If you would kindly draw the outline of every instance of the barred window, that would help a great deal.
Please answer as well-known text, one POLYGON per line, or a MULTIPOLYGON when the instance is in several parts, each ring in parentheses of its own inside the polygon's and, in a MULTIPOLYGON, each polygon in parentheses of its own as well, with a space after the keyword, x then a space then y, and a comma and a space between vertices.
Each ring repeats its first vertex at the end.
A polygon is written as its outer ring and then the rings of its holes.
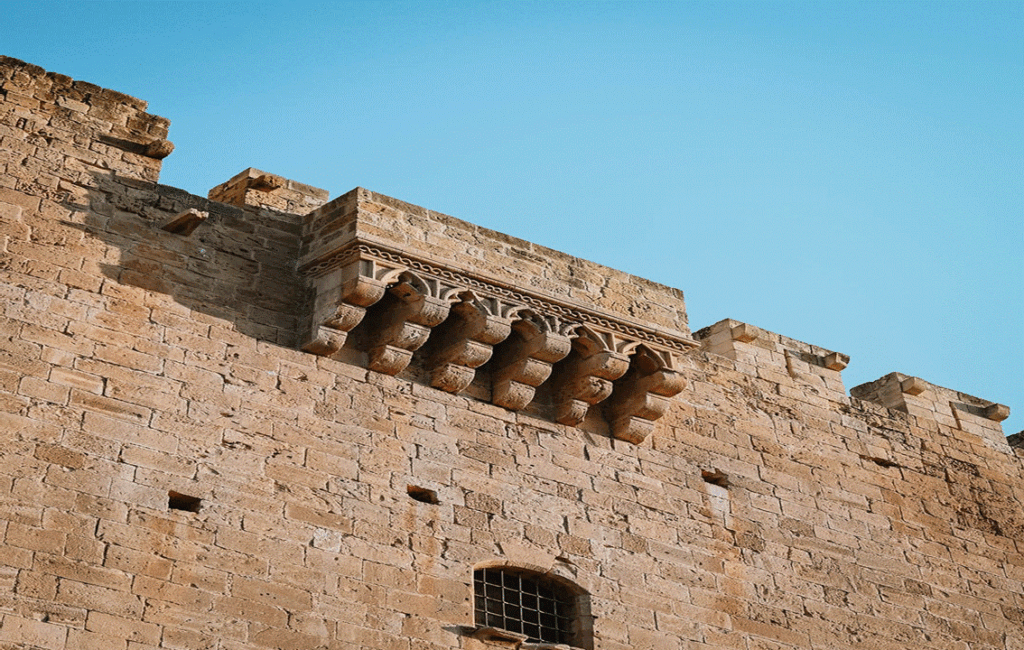
POLYGON ((512 568, 503 567, 479 569, 474 574, 475 608, 477 626, 495 628, 527 636, 527 642, 580 645, 576 637, 580 628, 575 595, 564 585, 546 576, 512 568))

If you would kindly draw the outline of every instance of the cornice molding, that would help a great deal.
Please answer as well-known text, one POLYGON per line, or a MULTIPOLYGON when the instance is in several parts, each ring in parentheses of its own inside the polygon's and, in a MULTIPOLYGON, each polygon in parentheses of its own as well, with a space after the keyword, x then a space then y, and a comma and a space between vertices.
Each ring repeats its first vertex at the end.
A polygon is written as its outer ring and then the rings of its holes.
POLYGON ((699 347, 698 342, 682 334, 671 334, 604 311, 512 287, 498 280, 443 267, 434 262, 419 259, 383 246, 354 242, 298 268, 301 274, 315 278, 324 276, 359 259, 370 258, 438 278, 489 297, 522 304, 543 314, 555 316, 566 322, 592 325, 652 345, 679 353, 699 347))

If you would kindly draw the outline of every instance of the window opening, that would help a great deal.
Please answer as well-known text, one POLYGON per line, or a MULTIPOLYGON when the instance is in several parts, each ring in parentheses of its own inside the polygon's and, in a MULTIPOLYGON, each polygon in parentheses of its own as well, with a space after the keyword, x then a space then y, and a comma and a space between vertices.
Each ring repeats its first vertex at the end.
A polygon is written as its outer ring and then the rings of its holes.
POLYGON ((483 627, 492 627, 527 636, 526 642, 541 643, 570 644, 574 642, 574 625, 577 615, 574 595, 565 587, 550 579, 518 570, 503 568, 485 568, 474 572, 476 625, 483 627))

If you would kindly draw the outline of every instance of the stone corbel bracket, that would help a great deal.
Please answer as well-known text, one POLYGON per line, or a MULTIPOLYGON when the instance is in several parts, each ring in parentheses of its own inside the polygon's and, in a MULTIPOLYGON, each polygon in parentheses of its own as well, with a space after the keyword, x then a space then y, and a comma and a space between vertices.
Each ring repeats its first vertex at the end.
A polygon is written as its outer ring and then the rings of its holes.
POLYGON ((385 264, 371 257, 356 256, 347 263, 313 279, 314 300, 311 329, 302 347, 305 351, 324 356, 329 356, 339 351, 344 344, 348 333, 364 318, 367 308, 382 299, 390 283, 394 283, 404 269, 395 265, 385 264))
POLYGON ((161 229, 170 233, 185 236, 190 236, 198 226, 205 222, 209 217, 208 211, 201 211, 193 208, 180 213, 170 220, 161 226, 161 229))
POLYGON ((166 158, 174 151, 176 145, 165 139, 156 139, 145 145, 144 151, 144 155, 159 160, 166 158))
POLYGON ((823 366, 836 371, 841 371, 848 366, 850 359, 849 355, 837 352, 831 352, 821 358, 823 366))
POLYGON ((1010 414, 1010 410, 1009 406, 997 403, 991 403, 982 409, 982 413, 985 418, 994 422, 1001 422, 1009 417, 1010 414))
POLYGON ((573 345, 574 354, 559 365, 559 373, 556 379, 555 406, 555 420, 570 426, 576 426, 584 420, 590 407, 602 401, 611 395, 613 388, 612 382, 625 374, 629 367, 629 358, 623 347, 624 341, 614 333, 599 331, 587 326, 579 326, 573 345))
POLYGON ((569 334, 576 325, 565 322, 554 316, 544 316, 533 310, 520 312, 520 317, 512 326, 514 332, 494 360, 492 374, 492 403, 513 410, 522 410, 534 399, 536 389, 551 375, 554 364, 565 358, 571 350, 572 344, 569 334))
MULTIPOLYGON (((407 367, 415 350, 419 349, 427 340, 432 329, 447 318, 452 304, 458 300, 459 288, 448 285, 436 279, 423 277, 407 270, 398 275, 397 282, 388 288, 385 298, 393 304, 386 305, 378 328, 374 332, 369 332, 365 343, 369 357, 368 368, 389 375, 396 375, 407 367)), ((471 354, 467 354, 466 363, 472 362, 471 354)))
POLYGON ((453 393, 458 393, 466 389, 472 382, 475 375, 475 369, 491 358, 494 345, 506 339, 511 334, 513 318, 522 306, 506 304, 495 298, 477 295, 470 290, 460 294, 461 301, 452 306, 448 322, 436 331, 439 341, 427 363, 430 370, 430 382, 433 387, 453 393))
POLYGON ((629 371, 616 385, 605 409, 614 437, 636 444, 642 443, 653 429, 653 422, 666 413, 672 398, 686 387, 686 380, 677 369, 675 356, 671 352, 656 350, 640 343, 634 349, 629 371))

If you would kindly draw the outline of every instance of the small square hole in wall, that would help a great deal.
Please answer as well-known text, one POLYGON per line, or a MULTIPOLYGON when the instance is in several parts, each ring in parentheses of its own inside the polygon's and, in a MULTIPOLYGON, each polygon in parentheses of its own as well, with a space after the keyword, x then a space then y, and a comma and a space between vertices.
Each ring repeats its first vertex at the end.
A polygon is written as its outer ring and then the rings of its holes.
POLYGON ((172 510, 178 510, 190 512, 198 512, 201 504, 201 498, 189 496, 173 491, 168 491, 168 508, 172 510))
POLYGON ((702 478, 705 482, 714 485, 725 488, 729 486, 727 476, 722 472, 715 470, 711 471, 701 471, 702 478))
POLYGON ((413 499, 420 502, 430 504, 438 504, 439 502, 436 491, 416 486, 410 485, 407 488, 408 495, 413 499))

